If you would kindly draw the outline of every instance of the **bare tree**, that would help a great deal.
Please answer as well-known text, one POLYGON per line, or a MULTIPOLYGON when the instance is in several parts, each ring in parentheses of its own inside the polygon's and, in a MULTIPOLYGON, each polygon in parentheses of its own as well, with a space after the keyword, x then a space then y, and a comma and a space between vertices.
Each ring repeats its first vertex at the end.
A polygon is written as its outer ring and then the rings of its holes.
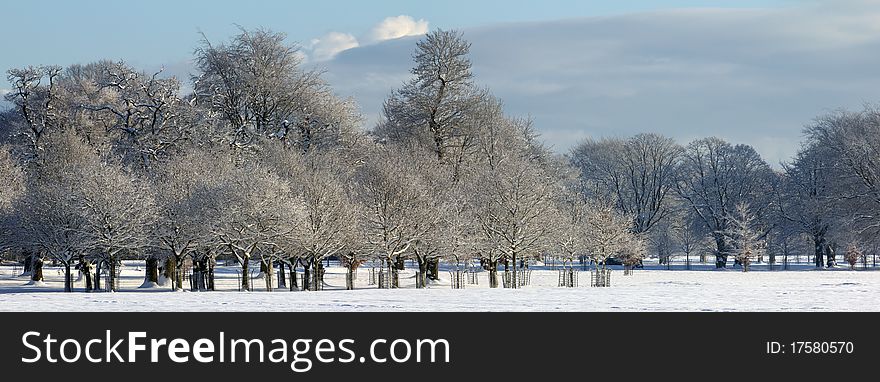
POLYGON ((756 217, 746 202, 737 203, 734 212, 726 217, 727 221, 724 232, 720 232, 725 241, 725 248, 727 256, 734 256, 742 267, 743 272, 747 272, 753 259, 761 256, 766 249, 766 241, 765 243, 766 232, 762 232, 756 217))
MULTIPOLYGON (((301 195, 303 203, 302 214, 302 223, 294 226, 291 232, 292 250, 303 254, 311 265, 312 271, 312 279, 305 282, 306 289, 319 290, 323 280, 320 264, 324 259, 333 256, 339 256, 346 251, 351 252, 357 249, 358 230, 357 221, 360 207, 352 201, 344 181, 350 177, 351 169, 332 153, 319 153, 313 152, 306 155, 303 166, 293 191, 301 195)), ((357 267, 348 267, 352 271, 357 267)))
POLYGON ((305 152, 312 148, 339 144, 355 135, 360 120, 353 101, 336 98, 318 70, 304 70, 298 45, 287 43, 285 34, 265 29, 249 30, 241 28, 239 34, 226 44, 214 45, 203 35, 202 44, 196 51, 195 61, 198 72, 193 78, 197 102, 219 113, 231 128, 226 134, 228 142, 237 147, 246 147, 254 143, 253 139, 258 136, 278 138, 294 144, 305 152))
POLYGON ((839 205, 836 201, 844 192, 839 186, 841 170, 837 156, 826 147, 813 144, 804 147, 800 150, 792 163, 783 166, 785 173, 777 205, 780 217, 798 232, 810 236, 813 243, 815 264, 818 268, 825 265, 823 259, 828 252, 829 245, 827 237, 833 221, 835 212, 839 205))
POLYGON ((773 189, 777 181, 777 176, 751 146, 743 145, 732 145, 718 138, 706 138, 697 140, 688 145, 682 157, 682 166, 676 187, 677 193, 712 234, 715 241, 716 251, 716 267, 721 268, 726 267, 728 250, 722 233, 727 230, 728 218, 739 203, 748 203, 756 216, 769 216, 773 189))
POLYGON ((610 139, 599 141, 588 140, 575 147, 571 153, 572 164, 581 171, 582 191, 587 195, 594 198, 608 198, 621 212, 634 218, 633 231, 640 234, 648 231, 671 213, 671 193, 674 189, 678 158, 682 150, 672 139, 654 134, 639 134, 626 140, 610 139))
MULTIPOLYGON (((862 241, 866 241, 880 233, 880 165, 877 159, 880 152, 880 110, 871 105, 866 105, 864 109, 856 112, 848 111, 837 111, 820 117, 805 129, 809 144, 816 147, 824 156, 817 159, 824 166, 815 188, 824 192, 817 197, 829 196, 828 198, 816 200, 821 204, 815 207, 810 215, 823 214, 832 206, 833 217, 851 223, 850 227, 862 241)), ((829 252, 830 246, 826 246, 827 266, 833 265, 833 252, 829 252)), ((803 166, 807 172, 810 166, 803 166)), ((827 218, 821 222, 827 224, 827 218)))
POLYGON ((25 127, 20 132, 28 138, 31 158, 36 158, 41 150, 41 140, 45 133, 53 128, 58 127, 60 123, 55 109, 57 101, 56 81, 62 70, 59 66, 44 66, 34 67, 30 66, 22 69, 12 69, 7 71, 7 80, 13 85, 14 91, 9 93, 5 96, 6 100, 13 103, 25 127))
POLYGON ((606 269, 608 258, 625 253, 637 254, 639 249, 634 247, 644 244, 638 242, 638 238, 631 230, 631 218, 623 214, 609 204, 600 202, 593 202, 588 207, 584 225, 586 248, 590 256, 598 268, 606 269))
POLYGON ((121 264, 122 256, 140 254, 148 245, 148 233, 146 229, 155 219, 154 203, 144 185, 117 167, 103 163, 95 163, 84 169, 89 172, 83 174, 79 206, 85 211, 85 228, 89 236, 89 241, 98 261, 98 270, 105 263, 109 268, 109 290, 114 291, 118 290, 117 275, 117 267, 121 264))
POLYGON ((396 285, 397 277, 397 269, 394 265, 410 253, 414 244, 425 238, 431 227, 431 212, 424 208, 429 200, 428 188, 417 166, 420 162, 404 155, 400 151, 387 147, 379 147, 365 164, 359 168, 355 176, 355 199, 362 205, 364 239, 371 251, 386 263, 389 277, 392 277, 392 286, 396 285))
MULTIPOLYGON (((475 214, 483 237, 483 256, 495 254, 513 263, 512 280, 517 279, 516 261, 530 255, 537 255, 550 245, 549 234, 554 228, 555 195, 561 190, 553 174, 540 166, 521 158, 514 158, 495 168, 484 168, 480 176, 483 180, 474 191, 475 214)), ((498 258, 487 257, 490 274, 490 286, 497 286, 495 264, 498 258)), ((517 288, 517 282, 512 282, 510 286, 517 288)))
POLYGON ((176 78, 161 78, 161 70, 149 75, 138 71, 122 63, 99 62, 95 64, 99 72, 94 74, 94 92, 99 95, 83 100, 81 107, 93 113, 90 117, 99 125, 103 126, 113 143, 115 149, 127 164, 134 164, 143 169, 150 168, 153 163, 166 158, 172 153, 182 148, 183 144, 190 136, 192 127, 196 122, 197 117, 188 103, 179 98, 180 84, 176 78))
MULTIPOLYGON (((220 245, 234 255, 241 265, 241 275, 242 289, 250 291, 249 265, 252 258, 258 256, 265 261, 277 255, 275 248, 281 247, 281 242, 289 233, 290 227, 298 224, 297 216, 294 212, 302 205, 298 199, 293 199, 289 184, 275 174, 260 168, 258 163, 248 162, 239 165, 231 164, 224 164, 224 168, 218 175, 219 181, 196 186, 192 198, 215 198, 223 203, 210 206, 209 220, 213 222, 212 233, 220 245)), ((271 286, 268 279, 267 288, 271 286)))
POLYGON ((451 152, 458 154, 472 142, 469 119, 474 119, 472 112, 486 93, 477 89, 472 82, 471 63, 468 57, 470 45, 460 32, 437 30, 428 34, 419 42, 413 57, 416 66, 411 69, 412 80, 390 95, 384 106, 385 120, 380 123, 375 132, 381 139, 399 142, 413 142, 433 151, 439 161, 450 159, 454 162, 460 158, 447 158, 451 152))

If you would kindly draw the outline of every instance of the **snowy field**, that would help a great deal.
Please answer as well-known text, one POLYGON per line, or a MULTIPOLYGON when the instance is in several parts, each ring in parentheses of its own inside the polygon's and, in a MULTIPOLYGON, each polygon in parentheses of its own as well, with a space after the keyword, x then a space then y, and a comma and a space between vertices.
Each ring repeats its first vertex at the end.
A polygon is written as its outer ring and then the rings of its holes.
MULTIPOLYGON (((558 272, 547 267, 532 267, 531 285, 517 290, 488 288, 487 272, 480 272, 478 283, 466 285, 465 289, 452 289, 445 279, 424 289, 414 289, 413 270, 401 271, 401 289, 381 290, 369 284, 368 268, 360 269, 355 291, 342 290, 344 269, 337 266, 329 267, 325 276, 326 290, 317 292, 278 290, 271 292, 262 291, 263 280, 254 280, 254 292, 238 292, 237 266, 217 267, 217 292, 173 292, 164 287, 139 289, 143 279, 142 263, 128 262, 121 273, 122 287, 119 292, 63 293, 62 276, 58 268, 44 266, 45 286, 27 286, 28 277, 19 277, 20 268, 0 267, 0 311, 369 311, 880 311, 880 272, 873 269, 852 271, 843 267, 830 270, 816 270, 807 264, 796 265, 787 271, 768 271, 765 266, 757 265, 748 274, 735 269, 715 270, 708 264, 695 266, 693 270, 685 270, 679 265, 670 271, 653 263, 627 277, 618 269, 613 271, 611 288, 590 288, 588 271, 580 273, 579 288, 557 288, 558 272)), ((82 291, 82 282, 74 286, 82 291)))

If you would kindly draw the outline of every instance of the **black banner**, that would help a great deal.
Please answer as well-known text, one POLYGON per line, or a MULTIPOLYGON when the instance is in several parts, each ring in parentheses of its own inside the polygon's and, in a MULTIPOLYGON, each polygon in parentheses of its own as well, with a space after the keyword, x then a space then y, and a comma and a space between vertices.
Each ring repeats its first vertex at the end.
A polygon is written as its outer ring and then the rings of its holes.
POLYGON ((866 372, 878 358, 877 313, 270 313, 2 313, 0 375, 15 378, 86 378, 90 380, 165 379, 173 375, 226 381, 260 377, 339 380, 343 378, 420 381, 533 380, 605 377, 672 377, 682 379, 703 379, 723 375, 749 375, 817 378, 824 374, 838 378, 866 372))

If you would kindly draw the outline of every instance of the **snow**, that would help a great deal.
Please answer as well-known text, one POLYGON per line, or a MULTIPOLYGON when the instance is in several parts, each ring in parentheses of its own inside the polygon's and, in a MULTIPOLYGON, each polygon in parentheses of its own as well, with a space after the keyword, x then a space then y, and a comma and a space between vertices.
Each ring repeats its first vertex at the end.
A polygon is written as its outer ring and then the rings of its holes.
MULTIPOLYGON (((880 311, 880 268, 851 271, 844 267, 830 270, 817 270, 805 263, 786 271, 769 271, 760 264, 753 265, 752 271, 744 273, 737 269, 715 270, 709 265, 697 265, 694 270, 675 269, 670 271, 649 262, 644 270, 636 270, 633 276, 625 276, 618 267, 613 271, 611 288, 589 288, 589 273, 583 271, 579 277, 580 286, 575 288, 556 288, 558 273, 548 267, 533 267, 532 285, 517 290, 488 288, 487 272, 480 272, 479 285, 466 285, 466 289, 450 289, 448 272, 441 272, 441 280, 430 283, 428 289, 414 289, 413 269, 401 271, 402 289, 380 290, 369 284, 369 268, 360 268, 355 291, 342 290, 345 269, 337 266, 327 268, 325 279, 328 285, 324 291, 310 292, 279 290, 270 293, 262 290, 263 282, 254 282, 254 292, 238 292, 237 265, 217 267, 217 292, 170 293, 170 287, 138 289, 143 283, 143 271, 138 272, 135 267, 123 268, 120 292, 63 293, 63 276, 46 270, 44 287, 25 286, 29 279, 13 273, 12 267, 0 267, 0 311, 875 311, 880 311)), ((82 291, 82 283, 77 281, 75 290, 82 291)))

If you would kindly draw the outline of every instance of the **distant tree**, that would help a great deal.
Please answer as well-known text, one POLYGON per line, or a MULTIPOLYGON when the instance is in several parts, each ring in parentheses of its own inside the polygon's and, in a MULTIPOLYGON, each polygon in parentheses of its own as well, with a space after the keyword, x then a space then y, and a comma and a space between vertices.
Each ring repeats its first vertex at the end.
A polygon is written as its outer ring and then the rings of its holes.
POLYGON ((742 202, 737 204, 733 213, 727 216, 727 222, 725 231, 721 232, 725 241, 725 248, 728 256, 732 256, 736 258, 738 263, 742 265, 743 272, 747 272, 753 259, 762 255, 766 250, 766 231, 762 231, 759 227, 756 217, 750 209, 749 204, 742 202))
POLYGON ((776 204, 785 229, 789 229, 802 234, 809 235, 813 243, 815 266, 820 267, 825 265, 823 260, 828 251, 829 245, 827 237, 840 205, 837 201, 843 191, 837 183, 845 179, 840 179, 840 164, 836 154, 824 146, 815 143, 805 145, 797 154, 792 163, 783 165, 785 176, 779 191, 779 200, 776 204))
POLYGON ((677 193, 712 235, 715 242, 716 268, 726 267, 728 253, 727 242, 723 234, 728 229, 729 217, 734 214, 737 204, 748 203, 755 216, 768 216, 772 200, 773 188, 777 185, 778 177, 751 146, 743 145, 732 145, 718 138, 707 138, 697 140, 689 144, 682 155, 681 168, 676 186, 677 193))
POLYGON ((854 244, 847 245, 847 249, 844 256, 844 257, 847 262, 850 266, 850 269, 854 270, 856 265, 864 256, 863 252, 854 244))
MULTIPOLYGON (((861 111, 837 111, 819 117, 805 129, 809 147, 814 148, 820 158, 812 161, 823 166, 815 188, 822 191, 818 196, 821 210, 808 204, 806 210, 814 217, 819 212, 821 217, 827 212, 833 212, 832 219, 839 219, 847 223, 840 230, 852 231, 859 241, 867 242, 880 233, 880 221, 877 217, 880 212, 880 164, 877 160, 880 149, 880 112, 875 105, 866 105, 861 111)), ((826 266, 833 266, 834 256, 830 246, 825 245, 827 261, 826 266)), ((800 166, 809 171, 811 166, 800 166)), ((826 223, 830 219, 824 218, 821 222, 826 223)))
POLYGON ((587 140, 576 146, 570 154, 572 164, 581 171, 581 189, 588 197, 606 199, 626 215, 634 217, 633 231, 639 234, 647 232, 671 213, 672 207, 672 195, 674 191, 678 165, 682 149, 673 139, 654 134, 639 134, 627 139, 587 140))
POLYGON ((598 267, 606 268, 606 260, 610 257, 624 253, 631 254, 637 254, 642 250, 638 247, 643 245, 631 230, 631 221, 629 217, 621 213, 611 205, 594 202, 588 207, 585 223, 585 231, 586 247, 589 254, 598 267))

